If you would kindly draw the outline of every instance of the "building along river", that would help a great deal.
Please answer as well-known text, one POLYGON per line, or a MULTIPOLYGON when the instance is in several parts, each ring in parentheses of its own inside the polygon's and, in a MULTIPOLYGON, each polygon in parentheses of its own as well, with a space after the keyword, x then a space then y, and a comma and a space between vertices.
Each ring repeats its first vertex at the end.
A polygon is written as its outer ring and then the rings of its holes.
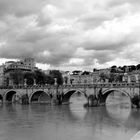
POLYGON ((40 104, 23 105, 15 104, 4 104, 0 106, 0 140, 113 140, 129 140, 135 133, 139 131, 140 127, 140 110, 135 109, 131 109, 129 99, 125 96, 115 96, 113 95, 108 97, 106 104, 106 107, 98 107, 84 108, 83 105, 86 101, 83 96, 75 96, 71 98, 71 105, 55 106, 40 104))

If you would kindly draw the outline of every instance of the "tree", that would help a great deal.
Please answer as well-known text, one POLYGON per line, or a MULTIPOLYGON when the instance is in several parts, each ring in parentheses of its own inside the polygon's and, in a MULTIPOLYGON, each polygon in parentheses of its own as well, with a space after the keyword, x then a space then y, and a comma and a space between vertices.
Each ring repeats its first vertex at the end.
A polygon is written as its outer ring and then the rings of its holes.
POLYGON ((123 74, 118 76, 118 81, 121 82, 123 81, 123 74))
POLYGON ((90 73, 91 72, 85 71, 80 75, 89 75, 90 73))
POLYGON ((105 80, 109 78, 108 75, 102 72, 101 74, 100 72, 100 79, 104 81, 105 83, 105 80))
POLYGON ((140 65, 139 63, 136 67, 137 70, 140 70, 140 65))
POLYGON ((114 65, 110 67, 113 69, 116 69, 117 67, 118 66, 114 65))
POLYGON ((117 70, 117 66, 113 65, 111 68, 110 72, 112 73, 116 73, 117 72, 116 68, 117 70))
POLYGON ((124 73, 127 72, 127 66, 125 64, 122 68, 122 69, 124 73))
POLYGON ((68 77, 66 75, 63 79, 64 83, 67 84, 68 82, 68 77))
POLYGON ((40 70, 37 70, 33 73, 35 74, 36 84, 43 85, 46 83, 46 77, 45 73, 40 70))
POLYGON ((46 83, 52 85, 56 82, 55 81, 54 78, 50 75, 46 75, 45 82, 46 83))
POLYGON ((94 67, 93 72, 99 71, 95 68, 94 67))
POLYGON ((11 72, 10 73, 10 78, 13 82, 14 85, 23 85, 24 81, 24 73, 22 71, 18 70, 11 72))
POLYGON ((116 79, 116 74, 112 73, 110 73, 109 82, 114 82, 116 79))
POLYGON ((62 85, 63 83, 63 79, 62 75, 59 70, 53 70, 51 71, 50 72, 50 76, 54 77, 52 78, 57 78, 57 83, 58 85, 62 85))
POLYGON ((132 66, 129 66, 131 70, 132 71, 136 70, 137 67, 134 65, 130 65, 132 66))
POLYGON ((26 84, 29 85, 33 85, 34 84, 35 74, 34 72, 25 72, 24 75, 24 79, 28 79, 27 80, 26 84))

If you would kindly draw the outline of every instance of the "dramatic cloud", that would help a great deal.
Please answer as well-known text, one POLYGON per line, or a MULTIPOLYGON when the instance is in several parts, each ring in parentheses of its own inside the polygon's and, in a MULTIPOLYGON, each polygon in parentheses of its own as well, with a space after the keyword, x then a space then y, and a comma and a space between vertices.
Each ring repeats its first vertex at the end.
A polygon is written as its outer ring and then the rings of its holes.
POLYGON ((95 67, 108 67, 113 65, 136 64, 140 63, 140 54, 139 56, 140 48, 140 38, 139 40, 140 32, 140 9, 139 11, 140 2, 131 0, 122 0, 118 1, 110 0, 100 0, 96 1, 88 0, 68 0, 70 1, 62 0, 23 0, 25 1, 14 0, 10 1, 6 0, 0 0, 0 58, 13 59, 19 59, 25 57, 34 57, 41 67, 46 66, 46 68, 51 67, 49 68, 76 69, 92 69, 95 67))

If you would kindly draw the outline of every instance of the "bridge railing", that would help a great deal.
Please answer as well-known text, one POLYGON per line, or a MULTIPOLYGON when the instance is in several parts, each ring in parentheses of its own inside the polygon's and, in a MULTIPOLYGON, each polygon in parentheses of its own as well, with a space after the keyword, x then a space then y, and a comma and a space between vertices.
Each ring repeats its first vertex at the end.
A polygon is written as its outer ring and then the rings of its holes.
POLYGON ((113 82, 115 83, 101 83, 87 84, 89 83, 81 84, 73 84, 57 85, 40 85, 26 86, 20 85, 16 86, 18 85, 10 86, 0 86, 0 89, 37 89, 44 88, 42 89, 53 88, 94 88, 96 87, 101 88, 105 87, 103 88, 107 87, 105 88, 112 87, 117 87, 115 88, 119 87, 117 88, 122 87, 140 87, 140 83, 117 83, 113 82))

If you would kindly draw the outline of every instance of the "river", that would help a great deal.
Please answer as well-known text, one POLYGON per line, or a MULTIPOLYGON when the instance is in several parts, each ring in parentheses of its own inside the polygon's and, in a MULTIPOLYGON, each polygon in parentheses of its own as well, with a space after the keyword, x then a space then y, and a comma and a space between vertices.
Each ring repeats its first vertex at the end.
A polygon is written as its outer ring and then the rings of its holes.
POLYGON ((134 109, 132 110, 130 106, 129 99, 125 96, 110 96, 107 100, 106 107, 99 107, 85 108, 83 107, 84 99, 80 97, 73 97, 71 100, 71 105, 55 106, 39 104, 26 105, 12 104, 4 104, 0 106, 0 140, 113 140, 129 140, 134 134, 140 130, 140 110, 134 109))

